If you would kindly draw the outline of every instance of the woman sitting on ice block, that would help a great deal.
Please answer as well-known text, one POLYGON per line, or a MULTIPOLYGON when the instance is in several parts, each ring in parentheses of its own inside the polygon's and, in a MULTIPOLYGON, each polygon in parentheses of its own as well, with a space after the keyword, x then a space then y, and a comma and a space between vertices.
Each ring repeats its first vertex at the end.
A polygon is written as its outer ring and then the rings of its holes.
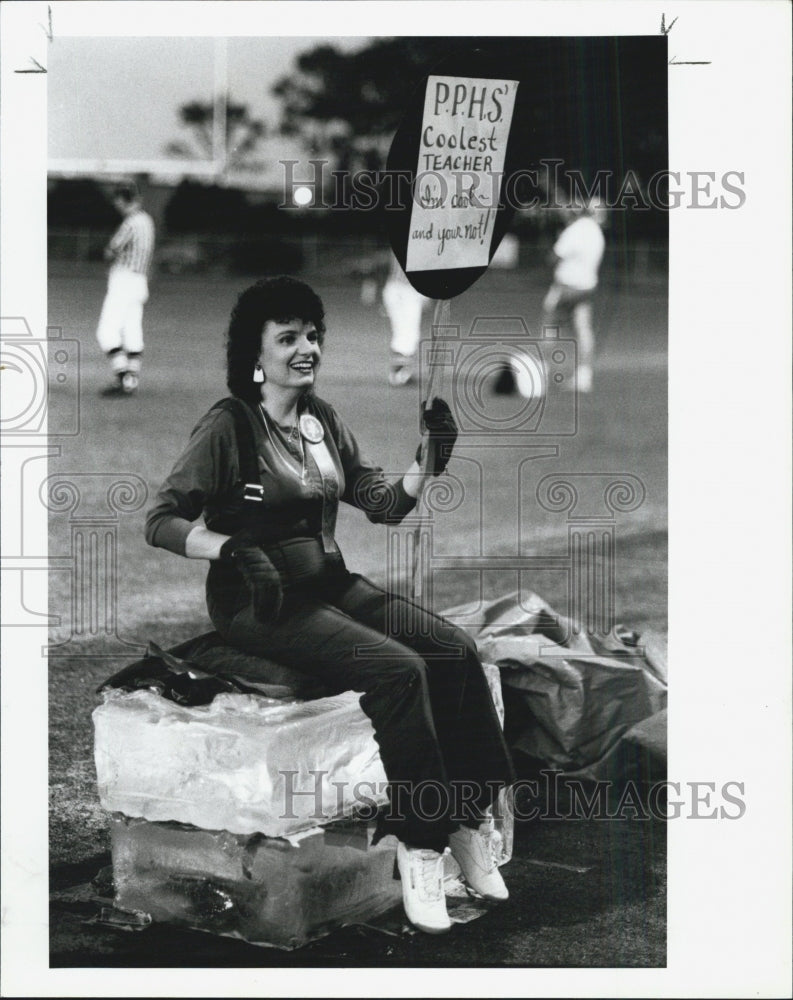
MULTIPOLYGON (((412 924, 435 934, 450 929, 442 884, 444 851, 449 848, 471 887, 487 899, 504 900, 509 896, 491 851, 492 807, 500 789, 514 780, 513 768, 474 642, 458 627, 348 570, 333 536, 339 499, 363 510, 373 523, 398 523, 414 508, 421 483, 422 447, 404 476, 391 480, 362 456, 353 434, 333 407, 314 393, 325 337, 324 304, 307 284, 287 276, 260 280, 240 295, 227 332, 227 385, 232 395, 203 415, 150 510, 145 531, 148 542, 189 558, 210 560, 206 591, 209 615, 216 629, 230 645, 316 676, 332 689, 362 691, 361 707, 371 719, 390 789, 386 829, 396 835, 405 909, 412 924)), ((431 474, 443 472, 458 432, 446 402, 436 398, 424 417, 438 457, 431 474)))

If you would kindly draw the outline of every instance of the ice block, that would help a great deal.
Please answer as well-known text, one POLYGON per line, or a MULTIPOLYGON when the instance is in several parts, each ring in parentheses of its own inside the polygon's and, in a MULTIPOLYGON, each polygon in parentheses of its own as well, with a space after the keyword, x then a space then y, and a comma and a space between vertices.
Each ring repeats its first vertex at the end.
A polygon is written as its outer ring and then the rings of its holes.
POLYGON ((387 804, 386 780, 370 720, 359 707, 359 695, 353 692, 313 701, 288 704, 254 695, 222 694, 207 706, 184 707, 147 690, 131 692, 109 691, 94 712, 95 756, 100 803, 106 810, 155 821, 176 821, 211 830, 226 830, 233 834, 261 833, 271 837, 287 837, 349 814, 361 803, 387 804))
MULTIPOLYGON (((109 690, 93 714, 95 733, 95 758, 100 802, 106 810, 153 821, 174 821, 235 834, 261 833, 271 837, 289 837, 355 812, 357 806, 387 805, 386 780, 372 726, 355 692, 304 702, 286 703, 256 695, 220 694, 208 706, 181 706, 149 690, 131 691, 109 690)), ((485 667, 502 725, 503 713, 498 667, 485 667)))
MULTIPOLYGON (((255 695, 221 694, 209 706, 182 707, 150 691, 111 691, 94 713, 96 762, 101 804, 113 813, 110 823, 117 908, 141 912, 156 920, 286 949, 296 948, 345 924, 370 921, 402 902, 401 883, 393 877, 397 841, 388 835, 373 846, 374 822, 330 822, 360 804, 361 793, 381 806, 387 804, 385 777, 370 722, 354 693, 290 705, 255 695)), ((457 878, 460 870, 449 854, 445 860, 448 899, 459 922, 479 916, 487 907, 468 900, 457 878)), ((502 865, 512 857, 513 816, 503 791, 496 810, 497 852, 502 865)), ((486 667, 499 717, 503 717, 498 667, 486 667)))
POLYGON ((285 949, 296 948, 345 924, 369 921, 402 902, 401 883, 393 877, 396 841, 388 835, 373 846, 374 824, 357 822, 313 830, 291 842, 281 839, 206 830, 175 823, 156 823, 114 815, 110 824, 117 907, 149 913, 154 921, 171 923, 285 949))

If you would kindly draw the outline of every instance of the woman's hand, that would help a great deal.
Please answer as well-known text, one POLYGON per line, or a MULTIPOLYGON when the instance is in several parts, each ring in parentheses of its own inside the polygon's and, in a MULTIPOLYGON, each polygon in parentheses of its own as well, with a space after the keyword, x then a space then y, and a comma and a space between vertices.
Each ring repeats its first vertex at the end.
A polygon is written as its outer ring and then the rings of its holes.
POLYGON ((263 622, 273 622, 277 620, 283 601, 283 591, 280 574, 262 548, 256 544, 248 532, 241 531, 228 539, 220 549, 220 560, 230 563, 238 569, 251 593, 255 618, 263 622))
POLYGON ((430 463, 426 470, 429 475, 438 476, 446 469, 458 436, 458 429, 448 404, 441 398, 435 396, 430 407, 423 410, 423 425, 427 433, 427 438, 420 443, 416 455, 416 461, 420 467, 423 463, 425 445, 432 445, 429 454, 430 463))

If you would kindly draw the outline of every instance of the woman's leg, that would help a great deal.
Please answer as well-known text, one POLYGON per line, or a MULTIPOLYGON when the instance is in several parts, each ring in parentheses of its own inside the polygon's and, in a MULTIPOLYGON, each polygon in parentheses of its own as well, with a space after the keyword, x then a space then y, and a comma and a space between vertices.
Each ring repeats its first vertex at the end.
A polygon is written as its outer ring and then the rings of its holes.
POLYGON ((464 631, 413 602, 383 590, 364 578, 353 573, 346 587, 331 598, 341 610, 372 629, 379 637, 373 645, 358 646, 358 655, 369 662, 378 662, 394 642, 417 653, 425 664, 431 712, 454 803, 452 819, 459 822, 476 822, 493 803, 500 789, 514 782, 514 770, 486 677, 473 640, 464 631))
POLYGON ((452 827, 446 811, 439 811, 432 797, 449 784, 431 712, 426 663, 417 652, 348 615, 344 611, 307 594, 288 596, 282 616, 275 625, 257 622, 249 604, 230 618, 214 614, 212 622, 226 641, 247 653, 259 655, 316 677, 331 689, 362 691, 361 706, 372 721, 386 776, 389 780, 391 804, 386 829, 411 846, 443 851, 452 827), (377 656, 362 655, 362 649, 377 648, 377 656))
MULTIPOLYGON (((431 712, 449 780, 450 819, 460 826, 449 835, 449 847, 470 887, 492 901, 505 901, 509 895, 494 856, 493 821, 486 815, 500 789, 514 782, 514 772, 485 674, 472 639, 459 628, 412 602, 383 590, 353 574, 343 592, 332 597, 339 607, 405 646, 415 649, 426 663, 431 712)), ((414 859, 402 860, 403 879, 412 877, 408 862, 414 859)), ((362 656, 377 656, 377 648, 358 649, 362 656)))

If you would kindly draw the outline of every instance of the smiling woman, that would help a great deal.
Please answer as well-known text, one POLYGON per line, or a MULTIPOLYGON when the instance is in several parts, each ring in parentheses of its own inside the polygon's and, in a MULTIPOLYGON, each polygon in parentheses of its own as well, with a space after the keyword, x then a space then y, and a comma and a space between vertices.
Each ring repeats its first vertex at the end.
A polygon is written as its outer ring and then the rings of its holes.
POLYGON ((189 558, 208 559, 207 602, 212 623, 228 644, 258 658, 305 672, 335 692, 362 691, 361 707, 371 718, 389 785, 390 809, 382 827, 399 838, 398 859, 407 916, 419 928, 435 933, 451 929, 442 888, 444 850, 449 846, 471 887, 490 900, 504 900, 508 894, 494 859, 492 806, 501 788, 513 781, 513 770, 482 665, 470 636, 441 618, 347 570, 334 537, 339 499, 359 508, 375 523, 398 523, 413 509, 421 482, 423 449, 432 442, 430 475, 444 471, 458 433, 447 404, 436 398, 424 415, 428 435, 405 475, 392 480, 362 456, 354 436, 333 408, 313 392, 325 336, 324 306, 311 287, 291 277, 264 278, 241 294, 232 314, 227 337, 227 383, 233 395, 213 407, 200 421, 147 516, 147 541, 189 558))

